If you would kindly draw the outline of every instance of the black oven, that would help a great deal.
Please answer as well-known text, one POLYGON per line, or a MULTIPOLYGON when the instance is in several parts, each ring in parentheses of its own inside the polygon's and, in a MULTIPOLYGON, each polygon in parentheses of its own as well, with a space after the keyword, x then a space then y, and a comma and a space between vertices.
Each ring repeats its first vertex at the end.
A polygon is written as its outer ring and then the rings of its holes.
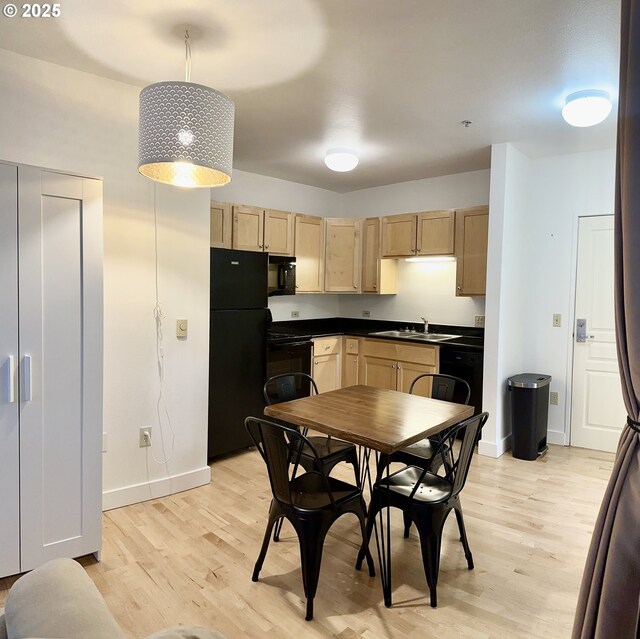
MULTIPOLYGON (((305 373, 310 375, 311 371, 312 342, 310 338, 280 334, 269 332, 267 342, 267 379, 276 375, 297 372, 305 373)), ((308 382, 300 380, 298 386, 298 396, 302 397, 311 394, 308 382)))
POLYGON ((296 291, 296 257, 290 257, 269 255, 268 262, 268 296, 283 295, 294 295, 296 291))

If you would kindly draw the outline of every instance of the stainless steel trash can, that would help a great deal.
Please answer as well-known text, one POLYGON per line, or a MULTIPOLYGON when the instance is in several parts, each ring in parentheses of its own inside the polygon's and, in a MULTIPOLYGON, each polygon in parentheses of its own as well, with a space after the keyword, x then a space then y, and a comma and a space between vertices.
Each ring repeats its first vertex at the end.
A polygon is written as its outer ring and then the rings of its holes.
POLYGON ((508 389, 510 401, 510 411, 512 431, 512 454, 514 458, 526 460, 534 460, 547 450, 547 435, 550 375, 524 373, 513 376, 508 379, 508 389))

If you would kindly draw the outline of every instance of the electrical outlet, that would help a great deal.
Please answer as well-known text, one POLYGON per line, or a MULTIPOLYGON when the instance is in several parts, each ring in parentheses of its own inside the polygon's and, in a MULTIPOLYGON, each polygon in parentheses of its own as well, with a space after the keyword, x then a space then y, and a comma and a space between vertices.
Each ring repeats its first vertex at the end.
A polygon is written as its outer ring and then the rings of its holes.
POLYGON ((557 392, 552 392, 554 391, 550 392, 550 404, 553 405, 558 405, 559 403, 559 393, 557 392))
POLYGON ((362 317, 369 318, 370 318, 370 311, 368 310, 363 310, 362 313, 362 317))
POLYGON ((139 429, 139 447, 147 447, 151 446, 151 433, 152 427, 143 427, 139 429))
POLYGON ((299 311, 297 310, 291 311, 291 315, 290 313, 291 318, 298 318, 299 316, 299 311))
POLYGON ((485 316, 483 315, 476 315, 475 318, 475 327, 479 327, 484 328, 485 326, 485 316))
POLYGON ((553 327, 561 327, 561 314, 553 314, 553 324, 552 322, 553 327))

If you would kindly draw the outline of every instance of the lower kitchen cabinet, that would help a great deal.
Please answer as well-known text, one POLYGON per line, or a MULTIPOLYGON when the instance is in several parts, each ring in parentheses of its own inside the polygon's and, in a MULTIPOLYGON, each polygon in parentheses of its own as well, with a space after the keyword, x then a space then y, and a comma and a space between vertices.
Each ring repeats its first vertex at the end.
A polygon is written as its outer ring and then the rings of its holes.
MULTIPOLYGON (((359 382, 364 385, 408 392, 411 382, 419 375, 425 373, 435 373, 438 369, 438 347, 429 345, 412 345, 390 341, 365 339, 362 343, 362 351, 360 359, 359 382)), ((421 380, 414 391, 417 395, 430 396, 431 390, 430 381, 421 380)))
POLYGON ((315 339, 313 348, 312 375, 320 393, 335 390, 341 387, 341 370, 342 366, 341 351, 341 336, 330 337, 315 339))
POLYGON ((0 562, 0 577, 27 571, 55 557, 76 557, 101 550, 102 340, 103 313, 102 266, 102 182, 28 167, 0 164, 0 389, 0 562))
POLYGON ((351 337, 343 337, 343 355, 342 388, 358 384, 359 356, 358 357, 359 345, 359 339, 351 337))

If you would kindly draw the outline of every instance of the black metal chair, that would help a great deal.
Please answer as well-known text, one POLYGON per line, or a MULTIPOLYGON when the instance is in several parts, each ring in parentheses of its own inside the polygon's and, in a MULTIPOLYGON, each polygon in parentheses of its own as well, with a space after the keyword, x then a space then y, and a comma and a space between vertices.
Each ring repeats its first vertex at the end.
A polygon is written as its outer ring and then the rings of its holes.
MULTIPOLYGON (((296 450, 294 445, 290 444, 290 461, 298 463, 307 471, 323 469, 328 475, 337 463, 344 462, 352 464, 356 481, 356 485, 360 486, 360 472, 357 449, 354 444, 327 436, 310 436, 309 440, 312 444, 316 453, 315 457, 304 450, 296 450), (317 466, 316 457, 320 460, 320 466, 317 466)), ((296 372, 277 375, 270 378, 263 387, 263 395, 267 405, 271 405, 274 401, 281 402, 293 400, 306 395, 312 389, 314 394, 318 394, 317 384, 309 374, 296 372)), ((296 431, 301 430, 295 425, 275 420, 276 423, 281 423, 296 431)), ((281 524, 275 529, 274 540, 277 542, 281 524)), ((307 429, 303 429, 302 434, 307 437, 307 429)))
POLYGON ((266 464, 273 496, 269 512, 268 521, 261 550, 254 569, 252 580, 257 582, 267 551, 272 529, 277 521, 286 518, 293 525, 299 540, 304 590, 307 600, 305 620, 313 619, 313 602, 317 589, 324 539, 329 529, 338 518, 347 513, 354 513, 359 520, 363 541, 360 552, 367 560, 370 575, 375 576, 373 560, 369 551, 365 530, 366 509, 360 488, 328 476, 310 440, 297 430, 258 418, 248 417, 245 421, 245 426, 266 464), (290 465, 291 443, 298 452, 306 449, 305 453, 315 458, 316 469, 296 477, 298 464, 290 465))
MULTIPOLYGON (((436 472, 443 464, 448 465, 449 452, 445 449, 440 448, 439 453, 435 454, 436 447, 447 431, 440 435, 420 441, 389 455, 382 454, 379 459, 378 466, 377 481, 381 478, 384 470, 390 463, 395 462, 426 468, 436 472)), ((409 388, 409 393, 413 394, 415 387, 420 380, 427 378, 432 378, 431 398, 446 401, 454 401, 454 397, 461 403, 468 404, 471 394, 470 386, 466 380, 450 375, 438 373, 426 373, 418 376, 413 380, 409 388)))
MULTIPOLYGON (((440 559, 441 541, 444 524, 451 510, 455 511, 460 536, 469 570, 474 568, 473 558, 468 544, 459 495, 466 482, 477 438, 488 417, 486 412, 467 419, 448 430, 445 436, 436 447, 435 455, 446 446, 452 453, 453 461, 444 478, 424 468, 409 466, 377 481, 374 485, 367 518, 367 539, 370 538, 376 516, 382 508, 395 507, 403 510, 406 538, 412 521, 416 525, 420 539, 425 574, 430 592, 431 607, 437 607, 437 585, 440 559), (464 435, 459 445, 454 446, 457 435, 463 431, 464 435)), ((360 569, 364 556, 362 552, 358 556, 356 567, 360 569)))

